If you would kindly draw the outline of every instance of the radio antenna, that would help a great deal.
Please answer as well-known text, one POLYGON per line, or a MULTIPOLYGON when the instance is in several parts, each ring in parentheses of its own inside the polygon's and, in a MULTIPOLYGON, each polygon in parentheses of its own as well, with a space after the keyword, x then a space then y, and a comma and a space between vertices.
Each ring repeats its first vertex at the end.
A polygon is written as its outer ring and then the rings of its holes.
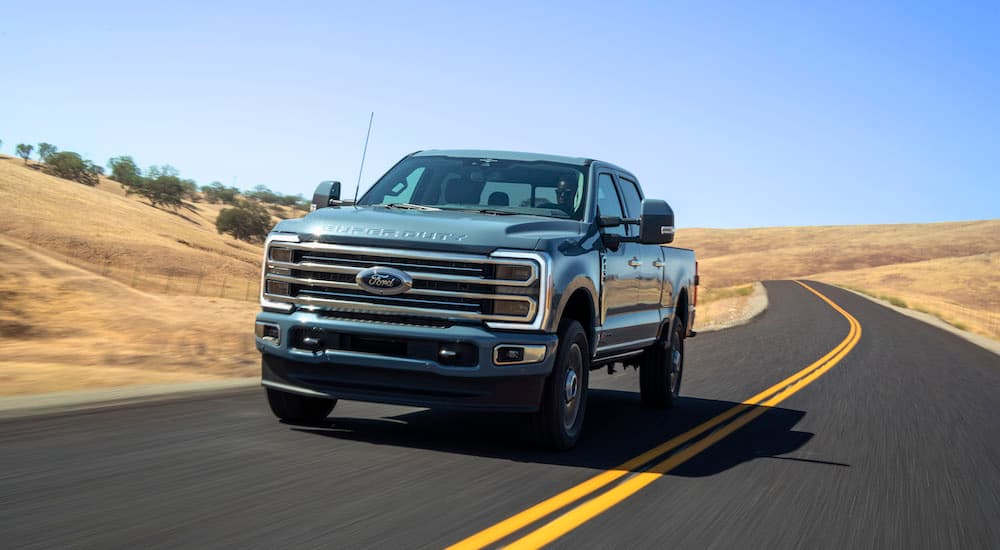
POLYGON ((366 135, 358 178, 354 200, 355 206, 357 201, 363 170, 366 154, 368 144, 373 120, 374 112, 371 112, 367 134, 366 135))

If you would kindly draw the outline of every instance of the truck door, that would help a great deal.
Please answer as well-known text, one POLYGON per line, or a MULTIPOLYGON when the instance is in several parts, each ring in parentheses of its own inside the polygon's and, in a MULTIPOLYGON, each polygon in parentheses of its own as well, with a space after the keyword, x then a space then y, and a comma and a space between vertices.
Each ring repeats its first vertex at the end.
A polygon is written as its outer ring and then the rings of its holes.
MULTIPOLYGON (((661 303, 664 271, 663 252, 660 245, 647 245, 634 243, 635 253, 640 263, 636 271, 636 292, 634 300, 637 310, 633 318, 637 331, 635 338, 640 339, 656 338, 661 320, 661 303)), ((618 181, 628 218, 639 219, 641 212, 642 194, 637 182, 626 175, 618 174, 618 181)), ((631 235, 637 236, 640 228, 636 225, 630 225, 631 235)))
MULTIPOLYGON (((631 305, 631 298, 635 291, 634 268, 629 265, 629 261, 634 255, 629 243, 623 243, 615 250, 605 248, 601 258, 602 285, 601 290, 602 331, 598 344, 599 349, 613 348, 627 343, 630 338, 628 327, 628 316, 631 305)), ((598 216, 610 216, 625 217, 625 212, 611 172, 600 172, 597 179, 597 200, 598 216)), ((603 228, 604 233, 617 234, 623 237, 627 235, 627 228, 623 226, 603 228)))

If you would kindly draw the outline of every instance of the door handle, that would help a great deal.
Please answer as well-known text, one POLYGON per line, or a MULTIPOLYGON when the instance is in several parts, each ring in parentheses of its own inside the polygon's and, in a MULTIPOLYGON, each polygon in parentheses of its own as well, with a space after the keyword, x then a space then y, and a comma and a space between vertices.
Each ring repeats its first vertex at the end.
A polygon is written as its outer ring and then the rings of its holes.
POLYGON ((659 260, 655 260, 654 262, 653 260, 652 266, 656 268, 661 268, 665 265, 663 261, 659 260))
POLYGON ((642 265, 642 264, 641 260, 640 262, 637 257, 633 257, 628 261, 628 265, 634 268, 637 268, 642 265))

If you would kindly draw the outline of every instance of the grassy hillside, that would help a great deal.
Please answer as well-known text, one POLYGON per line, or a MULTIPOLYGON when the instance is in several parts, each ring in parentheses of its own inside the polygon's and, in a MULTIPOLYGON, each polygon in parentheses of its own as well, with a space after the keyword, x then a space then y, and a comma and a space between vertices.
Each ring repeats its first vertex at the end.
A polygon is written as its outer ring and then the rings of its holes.
MULTIPOLYGON (((118 385, 253 375, 259 371, 251 332, 258 288, 261 247, 218 234, 214 222, 223 205, 195 203, 177 213, 153 208, 136 196, 126 197, 118 183, 104 179, 94 188, 47 175, 14 158, 0 157, 0 285, 5 302, 0 314, 0 395, 118 385)), ((300 215, 291 209, 277 209, 284 216, 300 215)))
POLYGON ((1000 339, 1000 220, 918 224, 805 227, 782 227, 726 230, 710 229, 687 229, 679 231, 676 245, 694 248, 699 255, 703 289, 710 300, 715 293, 727 294, 730 287, 760 280, 791 278, 809 278, 853 287, 873 295, 900 300, 911 307, 931 312, 952 323, 984 335, 1000 339))
MULTIPOLYGON (((0 234, 56 258, 93 271, 142 290, 170 294, 185 294, 250 299, 257 292, 261 247, 217 234, 214 220, 225 205, 194 203, 176 212, 153 208, 137 197, 126 197, 119 184, 104 178, 95 189, 48 175, 25 166, 20 159, 0 158, 0 234)), ((289 209, 279 209, 283 216, 302 215, 289 209)))
POLYGON ((254 375, 258 370, 251 331, 256 305, 249 301, 202 297, 170 296, 145 292, 53 258, 0 236, 0 254, 5 259, 0 274, 0 293, 5 297, 0 317, 0 395, 22 394, 119 385, 195 380, 254 375))
MULTIPOLYGON (((0 290, 5 300, 0 317, 0 395, 139 383, 255 375, 257 358, 251 335, 262 247, 217 234, 214 222, 222 206, 196 202, 175 213, 153 208, 137 197, 126 197, 118 184, 104 179, 93 188, 43 174, 13 158, 0 156, 0 290)), ((702 299, 701 317, 733 315, 749 298, 752 281, 800 277, 846 285, 932 313, 966 329, 1000 339, 1000 220, 938 224, 763 228, 737 230, 681 229, 676 244, 698 250, 703 284, 702 299)), ((298 211, 278 208, 275 218, 302 215, 298 211)))

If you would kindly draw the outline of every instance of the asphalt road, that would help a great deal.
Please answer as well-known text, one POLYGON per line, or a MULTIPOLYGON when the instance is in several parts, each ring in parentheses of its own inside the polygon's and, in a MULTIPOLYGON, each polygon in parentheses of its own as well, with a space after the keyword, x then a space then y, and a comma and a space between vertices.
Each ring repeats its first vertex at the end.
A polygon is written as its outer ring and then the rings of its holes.
MULTIPOLYGON (((532 449, 522 417, 435 411, 350 402, 340 402, 325 426, 297 427, 276 422, 258 389, 88 412, 18 419, 0 422, 0 545, 7 548, 233 547, 300 548, 437 548, 449 546, 579 484, 715 416, 809 365, 844 341, 850 326, 846 318, 796 282, 768 282, 770 308, 751 324, 689 340, 681 402, 667 413, 640 407, 635 372, 594 373, 584 441, 572 452, 556 453, 532 449)), ((1000 358, 959 338, 831 286, 811 284, 856 318, 864 332, 854 348, 826 373, 746 425, 555 540, 551 547, 682 548, 1000 548, 1000 358)), ((561 511, 500 540, 509 544, 558 516, 561 511)))

